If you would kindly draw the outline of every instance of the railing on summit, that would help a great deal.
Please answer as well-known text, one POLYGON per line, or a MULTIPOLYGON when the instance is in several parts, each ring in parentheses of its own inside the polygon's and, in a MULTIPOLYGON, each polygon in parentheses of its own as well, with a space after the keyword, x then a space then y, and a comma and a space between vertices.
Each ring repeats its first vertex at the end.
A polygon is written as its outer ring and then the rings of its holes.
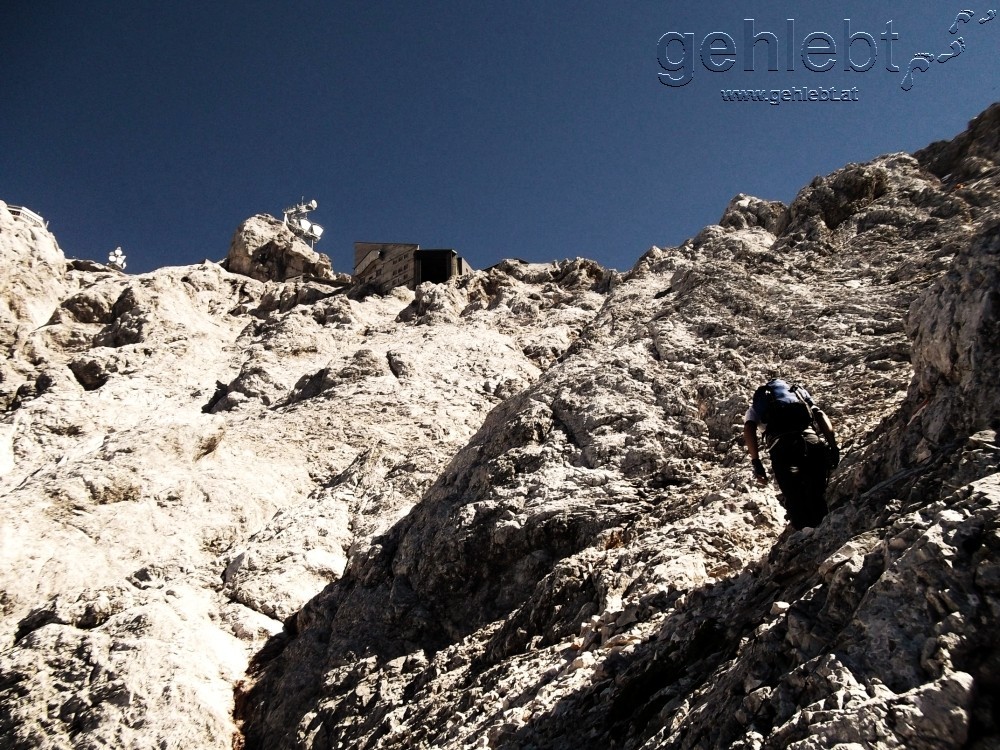
POLYGON ((43 228, 47 229, 48 223, 37 213, 23 206, 8 205, 7 208, 12 215, 28 220, 43 228))

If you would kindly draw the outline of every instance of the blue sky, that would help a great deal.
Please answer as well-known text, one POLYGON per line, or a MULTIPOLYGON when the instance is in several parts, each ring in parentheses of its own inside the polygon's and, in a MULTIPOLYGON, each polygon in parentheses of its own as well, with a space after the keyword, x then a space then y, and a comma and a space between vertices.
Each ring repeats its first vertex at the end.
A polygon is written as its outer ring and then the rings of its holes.
MULTIPOLYGON (((117 244, 125 248, 130 272, 223 257, 239 221, 260 211, 275 214, 302 197, 320 203, 312 217, 327 228, 317 248, 331 256, 335 269, 349 272, 354 240, 416 242, 425 247, 454 247, 478 268, 511 256, 539 260, 583 256, 625 270, 651 245, 675 245, 717 218, 738 191, 787 202, 816 175, 890 151, 912 150, 961 132, 969 120, 999 98, 1000 20, 979 24, 999 2, 828 2, 778 0, 713 3, 637 0, 628 3, 501 0, 486 2, 309 1, 265 2, 13 2, 0 10, 0 154, 0 198, 44 214, 68 256, 103 260, 117 244), (737 47, 738 61, 728 72, 710 72, 694 51, 691 83, 676 88, 659 82, 658 41, 665 32, 691 33, 697 47, 713 31, 726 32, 737 47), (829 32, 838 47, 835 67, 825 72, 785 69, 786 19, 795 19, 795 52, 809 32, 829 32), (857 102, 723 102, 720 90, 793 88, 857 89, 857 102), (844 18, 879 44, 876 62, 868 71, 843 71, 844 18), (758 45, 754 72, 743 71, 744 20, 778 37, 780 71, 769 71, 764 42, 758 45), (959 35, 966 45, 961 54, 916 73, 911 91, 899 87, 914 53, 948 54, 959 35), (885 70, 888 53, 879 36, 893 20, 895 73, 885 70), (975 13, 953 36, 948 29, 962 9, 975 13)), ((857 40, 851 58, 863 68, 870 45, 857 40)), ((667 50, 671 60, 681 60, 685 51, 677 41, 667 50)))

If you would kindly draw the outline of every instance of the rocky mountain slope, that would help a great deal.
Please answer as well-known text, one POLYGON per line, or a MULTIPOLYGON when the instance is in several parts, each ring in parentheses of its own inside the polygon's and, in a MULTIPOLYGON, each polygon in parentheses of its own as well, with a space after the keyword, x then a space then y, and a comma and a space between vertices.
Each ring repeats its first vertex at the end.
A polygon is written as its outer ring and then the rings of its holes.
POLYGON ((0 745, 13 748, 582 748, 992 748, 1000 745, 1000 442, 1000 324, 1000 106, 993 106, 953 141, 844 168, 805 187, 790 206, 737 195, 716 224, 677 248, 653 248, 625 275, 583 261, 531 265, 512 261, 449 283, 378 297, 350 288, 261 216, 240 227, 228 261, 129 277, 93 263, 65 260, 51 235, 0 208, 0 249, 8 263, 0 320, 8 354, 2 365, 0 569, 0 745), (739 438, 752 388, 773 373, 805 383, 835 421, 845 454, 829 488, 830 516, 816 529, 791 533, 772 489, 753 486, 739 438))

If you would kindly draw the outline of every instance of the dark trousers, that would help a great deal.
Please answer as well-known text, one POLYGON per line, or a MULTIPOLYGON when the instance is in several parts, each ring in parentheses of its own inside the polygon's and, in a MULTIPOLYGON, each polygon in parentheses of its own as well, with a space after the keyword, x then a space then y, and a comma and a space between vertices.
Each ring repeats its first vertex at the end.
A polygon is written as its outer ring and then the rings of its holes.
POLYGON ((775 480, 784 498, 783 503, 788 518, 795 529, 818 526, 827 512, 825 494, 829 471, 829 458, 827 445, 811 430, 803 433, 789 433, 781 436, 770 446, 769 453, 775 480))

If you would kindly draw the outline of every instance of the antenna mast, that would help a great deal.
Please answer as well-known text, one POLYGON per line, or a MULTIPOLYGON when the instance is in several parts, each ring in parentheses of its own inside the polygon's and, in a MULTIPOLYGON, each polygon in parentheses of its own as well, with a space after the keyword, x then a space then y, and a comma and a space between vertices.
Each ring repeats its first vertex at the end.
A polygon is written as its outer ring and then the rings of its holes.
POLYGON ((324 230, 321 225, 310 222, 307 217, 309 213, 317 208, 317 200, 306 202, 300 199, 300 203, 285 209, 283 223, 291 229, 293 233, 310 243, 310 247, 314 248, 315 244, 320 238, 324 230))

